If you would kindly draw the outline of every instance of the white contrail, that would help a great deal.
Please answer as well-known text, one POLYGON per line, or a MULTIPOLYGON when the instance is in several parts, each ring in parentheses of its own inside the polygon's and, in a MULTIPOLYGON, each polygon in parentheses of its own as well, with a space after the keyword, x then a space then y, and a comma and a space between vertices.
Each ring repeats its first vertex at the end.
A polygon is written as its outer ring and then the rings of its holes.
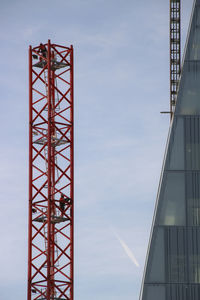
POLYGON ((127 255, 136 266, 139 267, 139 264, 136 259, 133 253, 127 245, 119 236, 114 230, 113 232, 114 234, 120 243, 122 247, 126 253, 127 255))

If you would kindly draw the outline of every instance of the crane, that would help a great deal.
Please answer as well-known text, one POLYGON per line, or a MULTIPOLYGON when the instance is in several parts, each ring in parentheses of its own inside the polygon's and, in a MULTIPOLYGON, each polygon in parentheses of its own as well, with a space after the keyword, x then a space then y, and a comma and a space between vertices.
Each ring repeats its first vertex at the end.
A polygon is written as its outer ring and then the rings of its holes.
POLYGON ((65 46, 54 44, 49 40, 45 45, 41 43, 35 47, 29 46, 29 218, 28 241, 28 285, 27 300, 73 300, 74 236, 74 157, 73 124, 73 46, 65 46))
POLYGON ((181 67, 181 0, 170 0, 170 116, 171 120, 172 118, 176 103, 177 91, 180 77, 181 67))

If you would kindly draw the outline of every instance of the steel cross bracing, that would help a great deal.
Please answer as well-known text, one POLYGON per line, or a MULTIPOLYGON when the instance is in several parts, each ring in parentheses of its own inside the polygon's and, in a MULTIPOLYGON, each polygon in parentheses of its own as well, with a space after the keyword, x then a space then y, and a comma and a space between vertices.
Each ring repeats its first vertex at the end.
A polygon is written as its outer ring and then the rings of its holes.
POLYGON ((170 0, 170 111, 171 119, 173 114, 176 102, 177 92, 181 68, 181 43, 180 28, 180 24, 181 0, 170 0))
POLYGON ((74 196, 73 187, 74 183, 73 176, 74 161, 73 154, 73 46, 67 47, 53 44, 49 40, 47 44, 41 44, 33 49, 30 45, 29 54, 29 104, 30 108, 29 115, 30 122, 29 133, 29 224, 28 279, 28 300, 73 299, 73 216, 74 196), (64 203, 61 206, 61 197, 64 203))

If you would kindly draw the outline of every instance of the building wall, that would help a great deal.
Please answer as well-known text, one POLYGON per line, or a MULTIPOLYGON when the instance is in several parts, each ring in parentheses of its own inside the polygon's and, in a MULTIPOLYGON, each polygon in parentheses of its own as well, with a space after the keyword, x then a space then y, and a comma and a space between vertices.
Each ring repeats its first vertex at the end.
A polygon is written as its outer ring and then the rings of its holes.
POLYGON ((192 19, 187 42, 182 72, 174 118, 170 130, 170 134, 160 183, 151 236, 141 293, 141 300, 200 300, 200 0, 196 0, 192 15, 192 19))

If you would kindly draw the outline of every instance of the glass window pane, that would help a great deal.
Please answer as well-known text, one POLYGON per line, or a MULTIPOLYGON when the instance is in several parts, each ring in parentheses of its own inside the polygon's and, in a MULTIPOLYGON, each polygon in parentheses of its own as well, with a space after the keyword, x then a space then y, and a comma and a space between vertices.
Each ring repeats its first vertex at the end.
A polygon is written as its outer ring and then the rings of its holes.
POLYGON ((170 141, 169 143, 167 161, 166 165, 166 169, 175 170, 183 170, 184 168, 184 122, 183 118, 179 117, 178 117, 174 119, 173 125, 170 137, 170 141))
POLYGON ((187 267, 186 263, 187 261, 186 257, 187 249, 187 242, 186 229, 182 227, 169 227, 165 229, 165 251, 166 265, 166 269, 167 281, 173 283, 183 282, 187 281, 187 267))
POLYGON ((185 285, 179 284, 178 285, 172 284, 168 284, 166 290, 167 294, 166 295, 167 300, 195 300, 196 298, 195 299, 191 298, 188 298, 188 286, 184 284, 185 285))
POLYGON ((157 215, 157 223, 161 225, 185 225, 185 177, 184 173, 178 172, 165 172, 163 178, 161 186, 161 191, 159 197, 159 203, 157 215))
POLYGON ((177 104, 176 114, 189 115, 196 115, 200 114, 200 103, 199 99, 200 91, 200 87, 199 83, 200 77, 200 61, 185 61, 183 69, 182 74, 179 90, 177 104))
POLYGON ((199 300, 200 298, 200 290, 199 285, 194 285, 195 284, 191 285, 188 285, 187 288, 187 296, 186 300, 199 300))
POLYGON ((187 189, 186 187, 187 193, 187 215, 188 225, 193 226, 199 226, 200 224, 200 173, 198 172, 187 172, 186 179, 187 177, 186 183, 187 181, 187 189))
POLYGON ((189 228, 188 231, 188 236, 189 254, 189 281, 192 283, 200 283, 200 229, 196 227, 197 228, 189 228))
POLYGON ((165 294, 165 286, 161 285, 145 285, 144 287, 144 291, 143 295, 142 300, 164 300, 166 299, 165 294))
POLYGON ((164 232, 162 228, 156 228, 153 233, 152 238, 150 252, 147 267, 147 271, 146 275, 145 282, 164 282, 165 278, 165 269, 164 248, 164 232))
MULTIPOLYGON (((189 38, 187 50, 186 55, 186 59, 191 60, 200 60, 200 8, 199 3, 197 3, 196 7, 195 7, 193 20, 190 33, 190 38, 189 38)), ((196 1, 198 2, 200 1, 196 1)))
POLYGON ((183 66, 181 80, 177 99, 176 114, 185 114, 189 115, 200 114, 200 103, 199 99, 200 91, 200 83, 199 85, 200 79, 200 34, 199 17, 200 7, 196 6, 190 32, 184 64, 183 66))
POLYGON ((186 165, 187 169, 191 170, 195 170, 200 169, 200 121, 199 117, 186 117, 185 121, 186 135, 186 165))

